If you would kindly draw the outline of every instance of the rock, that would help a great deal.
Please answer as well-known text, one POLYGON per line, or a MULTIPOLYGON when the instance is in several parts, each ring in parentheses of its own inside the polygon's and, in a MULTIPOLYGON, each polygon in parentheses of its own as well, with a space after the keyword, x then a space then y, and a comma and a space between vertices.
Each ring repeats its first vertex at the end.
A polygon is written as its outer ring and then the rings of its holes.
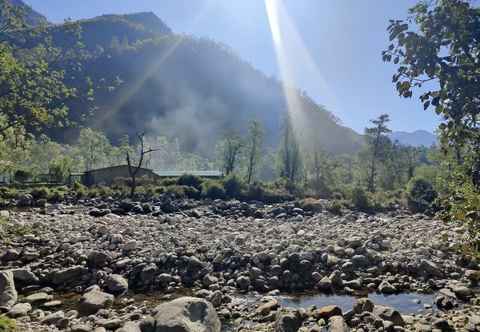
POLYGON ((379 305, 375 305, 375 306, 373 310, 373 314, 383 320, 389 321, 398 326, 403 326, 406 324, 405 323, 401 314, 397 311, 389 307, 379 305))
POLYGON ((261 305, 256 309, 256 313, 260 315, 264 316, 268 315, 271 311, 276 310, 279 306, 279 302, 275 299, 273 299, 269 301, 268 302, 261 305))
POLYGON ((157 313, 152 322, 144 322, 142 325, 142 331, 148 331, 157 332, 164 331, 187 332, 221 332, 221 323, 215 310, 212 304, 203 299, 188 297, 183 297, 173 301, 159 305, 155 310, 157 313), (153 329, 148 330, 149 327, 153 329))
POLYGON ((15 286, 13 273, 10 271, 0 271, 0 307, 6 308, 8 310, 13 307, 16 302, 17 302, 18 296, 15 286))
POLYGON ((8 311, 7 316, 11 317, 12 318, 17 318, 25 316, 32 310, 32 306, 28 303, 17 303, 8 311))
POLYGON ((303 320, 299 312, 295 310, 289 311, 282 311, 278 312, 276 318, 274 328, 274 332, 297 332, 300 327, 301 327, 303 320))
POLYGON ((374 306, 375 306, 373 302, 368 298, 361 298, 357 300, 353 307, 353 312, 356 314, 360 314, 364 312, 373 312, 374 306))
POLYGON ((240 276, 242 277, 237 278, 236 283, 239 289, 240 288, 242 290, 248 290, 249 287, 251 282, 250 283, 250 278, 245 276, 240 276))
POLYGON ((463 286, 455 286, 451 288, 453 289, 452 290, 457 297, 462 300, 468 300, 472 297, 473 293, 473 292, 470 288, 463 286))
POLYGON ((54 271, 51 276, 51 282, 56 286, 77 281, 83 277, 81 276, 83 276, 88 273, 88 269, 85 268, 81 266, 74 266, 62 270, 54 271))
POLYGON ((437 277, 441 278, 444 274, 440 268, 434 263, 428 260, 422 260, 418 268, 419 273, 422 275, 426 277, 437 277))
POLYGON ((324 277, 317 283, 316 288, 323 292, 328 293, 332 292, 333 289, 332 282, 329 277, 324 277))
POLYGON ((88 266, 91 268, 102 268, 106 266, 111 260, 111 256, 105 252, 103 251, 92 251, 88 256, 87 263, 88 261, 88 266))
POLYGON ((42 324, 49 325, 56 325, 60 323, 61 321, 65 319, 65 313, 62 311, 58 311, 48 315, 44 318, 41 320, 42 324))
POLYGON ((437 329, 443 332, 452 332, 456 330, 450 325, 450 324, 447 320, 443 319, 440 318, 440 319, 435 320, 432 325, 437 329))
POLYGON ((39 283, 39 279, 33 272, 28 269, 22 268, 18 269, 13 269, 12 271, 14 278, 15 282, 21 283, 25 286, 30 285, 35 285, 39 283))
POLYGON ((76 324, 78 325, 73 325, 71 328, 71 332, 91 332, 92 330, 90 326, 83 324, 76 324))
POLYGON ((126 322, 123 327, 120 328, 115 331, 117 332, 142 332, 139 325, 137 323, 133 322, 126 322))
POLYGON ((52 296, 44 292, 40 292, 29 295, 25 299, 25 301, 32 304, 36 303, 36 304, 49 301, 53 298, 52 296))
POLYGON ((473 286, 476 286, 480 281, 480 270, 466 270, 465 273, 465 277, 471 282, 473 286))
POLYGON ((393 294, 397 292, 397 289, 387 281, 384 280, 378 287, 378 289, 380 293, 389 294, 393 294))
POLYGON ((81 314, 86 315, 95 314, 98 310, 106 308, 113 304, 114 296, 110 294, 94 289, 83 295, 80 301, 79 307, 78 307, 81 314))
POLYGON ((343 317, 344 316, 332 316, 329 320, 329 331, 332 332, 347 332, 348 330, 348 328, 343 317))
POLYGON ((105 283, 106 290, 115 295, 122 295, 127 293, 129 287, 128 282, 125 278, 120 275, 119 275, 114 274, 110 275, 106 278, 105 283))
POLYGON ((100 218, 98 217, 103 217, 111 213, 111 210, 107 209, 93 209, 89 211, 89 215, 93 217, 100 218))
POLYGON ((1 257, 1 260, 5 262, 14 261, 18 259, 20 255, 19 251, 14 249, 7 249, 3 254, 1 257))
POLYGON ((329 306, 325 306, 318 309, 313 312, 313 316, 317 319, 323 319, 328 320, 330 317, 335 316, 342 316, 342 311, 340 307, 333 305, 327 305, 329 306))

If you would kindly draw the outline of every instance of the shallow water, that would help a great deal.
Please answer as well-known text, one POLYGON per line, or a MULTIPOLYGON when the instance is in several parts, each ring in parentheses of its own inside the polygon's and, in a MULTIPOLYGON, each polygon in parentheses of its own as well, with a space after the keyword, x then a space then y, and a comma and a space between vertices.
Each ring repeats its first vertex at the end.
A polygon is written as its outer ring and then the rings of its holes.
MULTIPOLYGON (((434 295, 430 294, 409 293, 390 295, 372 293, 367 296, 376 304, 392 307, 400 312, 404 314, 412 314, 421 312, 425 310, 424 305, 429 305, 433 307, 434 295)), ((330 296, 324 295, 303 295, 301 296, 284 296, 280 297, 280 302, 283 307, 302 308, 307 308, 311 306, 321 307, 328 305, 337 305, 345 312, 351 310, 356 301, 356 297, 345 295, 334 295, 330 296)))

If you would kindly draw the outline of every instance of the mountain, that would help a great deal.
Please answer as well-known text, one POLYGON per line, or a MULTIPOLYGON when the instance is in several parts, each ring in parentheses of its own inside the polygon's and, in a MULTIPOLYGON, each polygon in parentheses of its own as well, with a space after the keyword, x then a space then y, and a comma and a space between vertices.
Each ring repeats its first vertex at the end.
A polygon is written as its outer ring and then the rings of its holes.
POLYGON ((45 16, 42 15, 34 10, 27 4, 24 1, 20 0, 10 0, 12 4, 21 8, 22 8, 24 14, 24 18, 26 22, 29 26, 36 26, 48 24, 48 21, 45 16))
MULTIPOLYGON (((211 40, 176 34, 151 12, 127 15, 106 15, 92 19, 79 21, 84 45, 89 54, 82 59, 82 72, 80 76, 72 70, 66 60, 63 69, 70 84, 81 86, 81 81, 87 78, 95 82, 117 82, 116 88, 98 89, 95 99, 96 111, 91 117, 83 100, 69 101, 71 120, 104 130, 113 141, 117 141, 126 134, 132 137, 138 132, 179 138, 179 142, 186 150, 204 154, 213 153, 216 142, 227 132, 235 131, 240 134, 246 134, 250 120, 258 120, 263 124, 266 144, 272 147, 278 145, 283 121, 288 114, 282 82, 265 75, 240 58, 228 47, 211 40)), ((320 147, 331 153, 350 153, 358 150, 363 144, 363 138, 352 130, 341 125, 332 114, 314 102, 304 93, 295 90, 297 109, 291 111, 291 116, 299 132, 299 139, 308 147, 320 147)), ((49 27, 46 31, 57 47, 65 49, 73 45, 68 33, 70 24, 49 27)), ((26 32, 22 38, 7 36, 0 37, 19 47, 32 47, 44 37, 26 32)), ((56 129, 48 132, 58 140, 68 142, 76 137, 78 129, 56 129)))
POLYGON ((422 146, 429 147, 438 143, 437 137, 433 134, 427 131, 423 130, 418 130, 413 132, 393 132, 390 136, 392 140, 397 141, 402 144, 416 147, 420 147, 422 146))

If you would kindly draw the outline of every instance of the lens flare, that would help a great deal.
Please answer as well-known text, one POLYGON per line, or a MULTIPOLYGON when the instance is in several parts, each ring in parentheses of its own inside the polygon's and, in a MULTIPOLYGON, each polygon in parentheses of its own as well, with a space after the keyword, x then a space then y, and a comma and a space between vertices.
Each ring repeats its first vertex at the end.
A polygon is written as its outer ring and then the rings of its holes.
MULTIPOLYGON (((175 40, 169 48, 144 71, 136 81, 129 87, 128 91, 122 91, 123 94, 97 118, 97 124, 100 125, 109 119, 123 107, 127 104, 132 97, 136 95, 148 80, 157 74, 168 58, 173 55, 178 48, 189 36, 184 35, 177 35, 175 40)), ((194 25, 204 18, 208 10, 219 0, 208 0, 192 21, 192 25, 194 25)))
POLYGON ((285 7, 282 0, 265 0, 265 7, 271 32, 283 87, 288 111, 292 124, 295 133, 298 139, 306 126, 308 119, 305 115, 301 92, 296 87, 301 86, 300 81, 305 79, 305 74, 314 78, 325 97, 332 98, 331 92, 322 76, 318 67, 309 52, 295 25, 285 7))

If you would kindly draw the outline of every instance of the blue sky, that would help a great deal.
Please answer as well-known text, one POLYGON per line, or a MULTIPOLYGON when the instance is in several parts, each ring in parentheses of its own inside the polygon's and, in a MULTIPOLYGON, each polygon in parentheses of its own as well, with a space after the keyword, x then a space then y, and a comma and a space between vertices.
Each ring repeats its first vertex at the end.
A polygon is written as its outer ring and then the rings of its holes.
MULTIPOLYGON (((421 129, 433 131, 439 123, 432 111, 424 111, 418 99, 401 99, 396 93, 390 80, 396 67, 381 62, 381 51, 389 44, 386 29, 389 19, 405 18, 409 7, 415 4, 415 0, 390 1, 384 0, 283 0, 286 9, 316 67, 313 72, 304 62, 289 57, 298 76, 296 84, 316 101, 340 118, 343 124, 361 132, 371 119, 382 113, 390 113, 392 121, 391 126, 394 130, 411 131, 421 129)), ((213 39, 229 45, 237 54, 268 75, 279 76, 275 50, 263 0, 49 0, 26 0, 32 7, 46 16, 52 22, 61 22, 67 18, 75 19, 88 18, 104 14, 129 13, 143 11, 153 11, 175 31, 213 39)))

